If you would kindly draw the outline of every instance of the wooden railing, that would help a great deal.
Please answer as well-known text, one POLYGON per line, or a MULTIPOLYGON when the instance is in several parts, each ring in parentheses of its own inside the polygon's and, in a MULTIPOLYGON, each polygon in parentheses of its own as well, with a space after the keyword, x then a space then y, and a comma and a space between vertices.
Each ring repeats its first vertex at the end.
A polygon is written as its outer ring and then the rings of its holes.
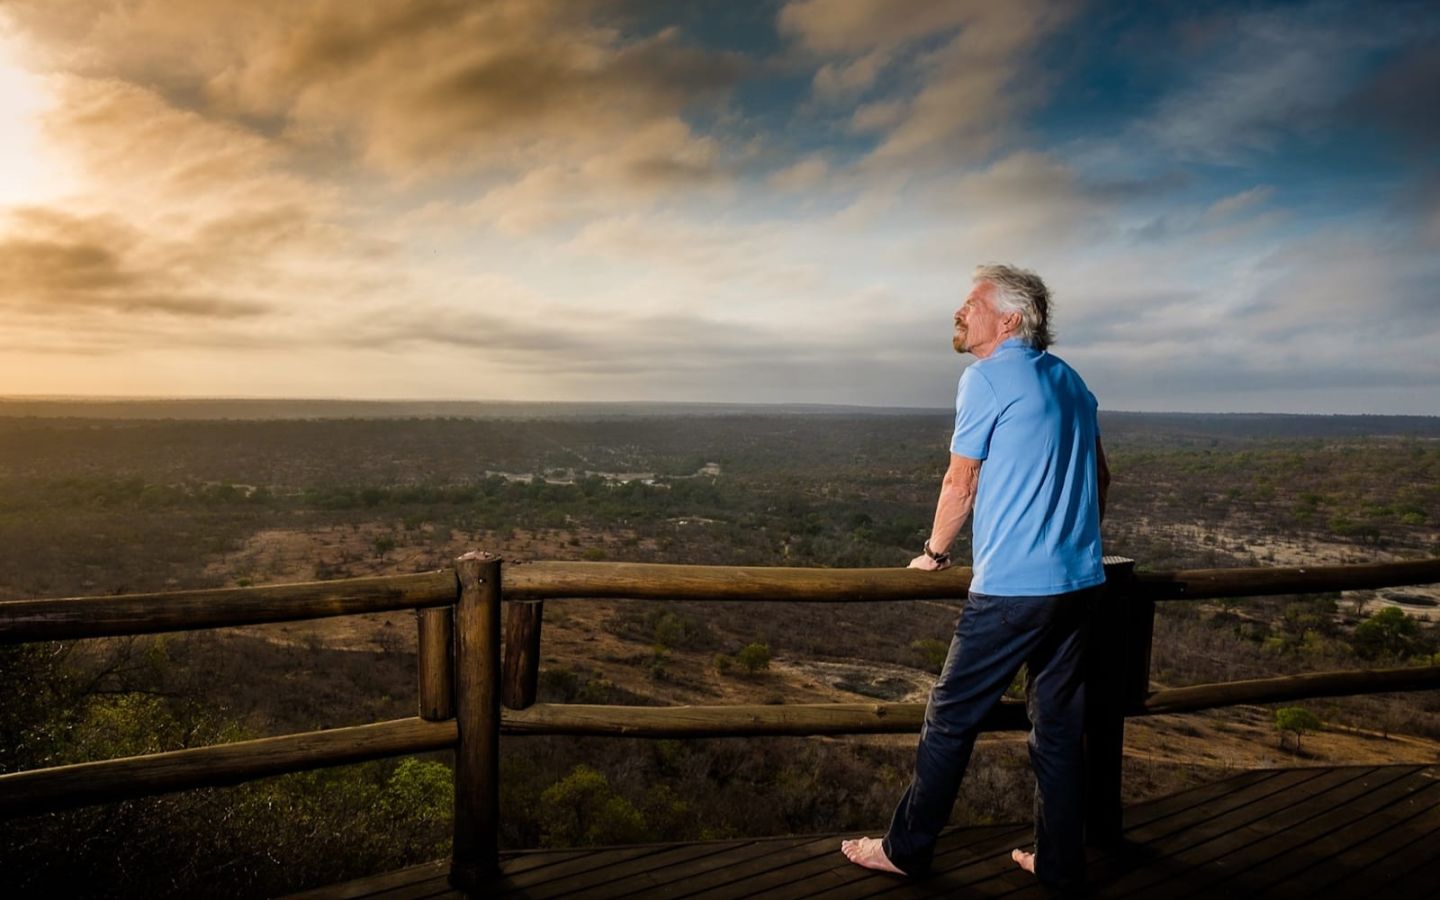
MULTIPOLYGON (((562 562, 512 563, 474 552, 457 559, 453 568, 429 573, 269 586, 122 596, 0 601, 0 643, 74 639, 241 625, 410 609, 418 610, 419 714, 414 718, 0 775, 0 815, 14 816, 191 788, 225 785, 283 773, 397 755, 447 749, 455 750, 455 814, 451 878, 459 888, 477 888, 498 864, 499 735, 551 734, 668 737, 848 734, 913 732, 921 728, 923 703, 857 703, 651 707, 535 703, 543 602, 556 599, 619 598, 677 601, 860 602, 964 598, 971 578, 968 568, 926 573, 900 569, 799 569, 562 562)), ((1440 559, 1354 566, 1216 569, 1137 574, 1131 561, 1107 557, 1107 586, 1091 614, 1087 667, 1086 779, 1087 839, 1109 841, 1120 834, 1120 770, 1126 717, 1306 698, 1426 689, 1440 686, 1440 666, 1318 673, 1150 691, 1149 664, 1155 602, 1403 586, 1440 582, 1440 559)), ((1023 704, 1004 701, 985 723, 986 730, 1028 730, 1023 704)))

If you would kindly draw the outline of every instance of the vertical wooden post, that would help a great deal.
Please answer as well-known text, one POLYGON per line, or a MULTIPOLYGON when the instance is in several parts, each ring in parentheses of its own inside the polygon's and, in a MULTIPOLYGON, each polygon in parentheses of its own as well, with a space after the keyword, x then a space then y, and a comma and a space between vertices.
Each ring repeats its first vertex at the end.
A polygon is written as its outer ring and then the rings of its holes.
POLYGON ((501 589, 501 559, 490 554, 472 550, 457 559, 455 565, 461 588, 455 614, 455 702, 458 739, 455 754, 455 816, 450 882, 457 888, 475 894, 498 870, 501 589))
MULTIPOLYGON (((1127 649, 1122 697, 1126 713, 1135 714, 1141 711, 1149 694, 1150 675, 1155 612, 1156 608, 1155 601, 1129 593, 1126 597, 1122 608, 1127 649)), ((1125 576, 1133 580, 1133 561, 1125 576)))
POLYGON ((419 717, 433 721, 449 719, 455 715, 453 686, 454 656, 454 606, 433 608, 423 608, 417 611, 418 637, 418 658, 419 717))
MULTIPOLYGON (((1125 714, 1127 703, 1126 672, 1135 656, 1131 643, 1139 637, 1128 632, 1126 607, 1131 601, 1134 561, 1118 557, 1105 557, 1107 582, 1090 610, 1087 639, 1086 686, 1085 787, 1086 841, 1094 846, 1118 842, 1123 830, 1121 796, 1125 714)), ((1145 652, 1148 666, 1148 646, 1145 652)))
POLYGON ((503 664, 503 702, 506 707, 517 710, 527 708, 535 703, 537 694, 543 601, 505 602, 505 641, 503 664))

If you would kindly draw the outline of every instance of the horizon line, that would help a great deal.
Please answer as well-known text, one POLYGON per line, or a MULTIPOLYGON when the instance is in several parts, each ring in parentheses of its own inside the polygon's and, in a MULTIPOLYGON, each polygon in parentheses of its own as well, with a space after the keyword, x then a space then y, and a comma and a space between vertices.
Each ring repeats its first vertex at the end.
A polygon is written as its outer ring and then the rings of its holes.
MULTIPOLYGON (((258 402, 281 403, 510 405, 554 405, 605 406, 668 405, 702 407, 813 407, 847 409, 903 410, 918 412, 950 412, 949 407, 912 406, 900 404, 846 403, 795 400, 773 401, 679 400, 633 399, 621 400, 591 400, 469 399, 413 397, 407 398, 218 396, 71 394, 0 394, 0 403, 204 403, 253 403, 258 402)), ((1101 407, 1101 412, 1146 415, 1182 415, 1331 417, 1436 419, 1440 416, 1414 413, 1296 412, 1261 411, 1126 410, 1101 407)))

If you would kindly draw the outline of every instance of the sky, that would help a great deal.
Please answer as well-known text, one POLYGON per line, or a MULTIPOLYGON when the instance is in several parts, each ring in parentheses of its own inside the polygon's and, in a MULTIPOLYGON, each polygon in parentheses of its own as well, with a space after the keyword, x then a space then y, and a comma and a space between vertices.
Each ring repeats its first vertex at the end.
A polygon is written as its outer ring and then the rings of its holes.
POLYGON ((1109 410, 1440 414, 1440 4, 1425 2, 1188 3, 949 0, 768 0, 725 2, 606 0, 0 0, 0 394, 812 403, 946 407, 966 358, 951 350, 952 320, 978 263, 1009 262, 1041 273, 1054 293, 1055 352, 1076 367, 1109 410))

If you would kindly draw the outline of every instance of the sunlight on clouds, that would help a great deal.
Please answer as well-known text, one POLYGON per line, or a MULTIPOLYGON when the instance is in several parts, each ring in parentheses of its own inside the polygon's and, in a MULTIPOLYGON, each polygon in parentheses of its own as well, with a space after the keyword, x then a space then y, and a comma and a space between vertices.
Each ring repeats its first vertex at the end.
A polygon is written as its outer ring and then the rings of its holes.
POLYGON ((69 76, 59 81, 62 104, 47 117, 46 129, 57 147, 76 162, 77 169, 85 173, 84 198, 77 201, 170 227, 199 219, 228 216, 277 204, 323 204, 331 194, 323 182, 287 171, 284 148, 237 125, 211 119, 196 111, 180 108, 155 91, 118 80, 69 76))
POLYGON ((44 202, 61 194, 66 189, 67 177, 45 144, 40 124, 42 116, 49 104, 43 80, 31 74, 17 64, 13 37, 7 33, 3 18, 0 18, 0 207, 44 202))
POLYGON ((1180 17, 1146 10, 1133 33, 1082 4, 1036 0, 802 0, 765 5, 613 3, 607 0, 385 0, 379 3, 185 0, 0 0, 11 27, 0 46, 0 331, 0 391, 291 395, 800 401, 945 404, 962 361, 948 350, 949 321, 977 261, 1009 261, 1039 269, 1056 293, 1060 351, 1105 390, 1107 408, 1235 408, 1344 381, 1349 364, 1356 392, 1420 382, 1417 405, 1440 396, 1430 354, 1440 323, 1431 313, 1440 229, 1431 127, 1413 113, 1434 63, 1390 18, 1355 39, 1338 24, 1367 16, 1356 4, 1218 7, 1180 17), (1339 162, 1275 152, 1292 135, 1329 137, 1339 162), (1357 337, 1386 349, 1362 365, 1346 359, 1357 337), (1338 145, 1369 120, 1364 157, 1338 145), (1380 158, 1393 131, 1413 155, 1380 158), (1370 52, 1392 54, 1361 79, 1370 52))

